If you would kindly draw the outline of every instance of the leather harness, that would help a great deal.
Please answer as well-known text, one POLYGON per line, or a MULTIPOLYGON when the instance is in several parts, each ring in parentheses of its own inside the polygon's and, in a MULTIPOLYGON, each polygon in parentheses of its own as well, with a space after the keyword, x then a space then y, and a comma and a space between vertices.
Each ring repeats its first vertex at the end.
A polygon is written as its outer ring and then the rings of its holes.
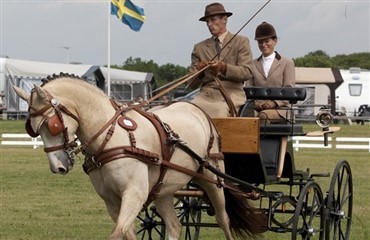
MULTIPOLYGON (((200 173, 198 173, 175 164, 170 163, 171 158, 177 146, 180 146, 181 149, 189 154, 195 159, 194 152, 189 152, 188 148, 174 131, 155 114, 142 110, 140 106, 132 106, 127 109, 131 110, 132 109, 150 121, 156 129, 160 138, 161 150, 161 155, 136 147, 136 143, 134 135, 132 131, 128 131, 130 138, 131 146, 120 146, 107 149, 103 149, 113 134, 115 125, 119 116, 123 116, 127 110, 123 111, 116 102, 112 101, 113 106, 116 108, 116 113, 112 119, 93 137, 82 145, 82 153, 87 154, 84 150, 93 141, 110 125, 112 125, 106 136, 97 153, 92 156, 86 156, 84 161, 83 168, 86 174, 114 160, 126 157, 134 158, 148 164, 152 164, 160 166, 160 173, 156 183, 150 191, 146 202, 143 207, 144 210, 158 195, 162 186, 164 177, 168 168, 170 168, 184 173, 188 175, 206 180, 216 184, 221 187, 224 184, 220 184, 221 180, 215 180, 200 173)), ((210 118, 209 120, 211 128, 211 136, 208 143, 206 159, 214 159, 223 160, 223 154, 221 153, 211 154, 210 151, 212 147, 214 139, 214 135, 210 118)), ((205 161, 199 165, 203 166, 205 161)))
MULTIPOLYGON (((150 191, 146 202, 143 206, 143 210, 157 197, 163 183, 163 179, 168 168, 170 168, 196 178, 204 180, 215 184, 219 187, 230 189, 249 198, 255 198, 255 193, 245 193, 225 183, 221 178, 231 178, 231 177, 219 171, 216 163, 216 168, 211 165, 207 160, 224 160, 223 152, 214 153, 210 153, 212 148, 215 136, 212 122, 208 115, 206 114, 209 123, 211 135, 208 144, 206 157, 202 158, 185 144, 173 130, 156 115, 142 109, 140 105, 122 106, 114 100, 110 100, 117 113, 92 137, 77 147, 76 139, 70 142, 67 133, 67 128, 64 123, 62 112, 73 118, 77 122, 79 122, 78 117, 70 111, 61 103, 54 99, 52 95, 45 90, 47 94, 47 98, 45 101, 46 106, 39 110, 33 109, 30 102, 29 113, 29 118, 26 123, 26 131, 32 136, 38 136, 38 128, 34 131, 30 124, 30 117, 42 116, 43 118, 39 126, 45 121, 50 121, 58 124, 56 131, 63 132, 64 138, 64 144, 57 146, 43 149, 46 153, 63 149, 67 154, 72 165, 75 161, 76 155, 80 152, 85 155, 85 159, 83 167, 86 174, 112 161, 120 158, 129 157, 134 158, 148 164, 152 164, 160 166, 160 173, 157 182, 150 191), (116 124, 120 117, 124 117, 126 112, 132 110, 134 110, 149 120, 156 129, 160 138, 161 150, 161 154, 155 153, 136 147, 136 140, 133 132, 136 128, 127 128, 131 146, 121 146, 105 149, 106 144, 110 139, 114 132, 116 124), (176 148, 178 148, 185 152, 199 163, 200 168, 204 168, 209 170, 215 174, 217 179, 212 178, 201 173, 180 166, 170 162, 172 156, 176 148), (88 154, 86 150, 90 144, 98 138, 108 127, 109 129, 97 152, 93 155, 88 154), (47 110, 54 111, 54 115, 48 118, 47 110)), ((219 144, 221 144, 220 136, 218 135, 219 144)), ((53 134, 54 129, 48 129, 53 134)), ((234 182, 238 182, 236 178, 234 182)))

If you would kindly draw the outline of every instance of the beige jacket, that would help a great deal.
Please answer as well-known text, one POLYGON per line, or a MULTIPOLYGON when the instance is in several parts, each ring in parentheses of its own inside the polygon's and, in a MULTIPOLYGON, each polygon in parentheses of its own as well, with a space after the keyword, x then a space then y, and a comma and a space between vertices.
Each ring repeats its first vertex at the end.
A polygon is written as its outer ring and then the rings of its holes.
MULTIPOLYGON (((227 65, 227 70, 225 75, 218 75, 222 85, 231 98, 237 110, 245 103, 246 99, 243 88, 244 82, 252 78, 251 70, 252 60, 252 54, 248 38, 238 35, 228 44, 226 45, 234 35, 229 32, 222 43, 227 46, 222 51, 219 59, 215 58, 216 61, 224 61, 227 65)), ((205 73, 201 75, 201 77, 195 80, 201 87, 200 92, 195 97, 192 102, 200 107, 212 117, 224 117, 229 116, 229 109, 214 80, 213 74, 209 71, 205 71, 205 73)), ((210 61, 216 54, 215 43, 212 37, 196 44, 195 45, 191 55, 192 62, 191 67, 191 71, 195 70, 198 63, 203 60, 210 61)))

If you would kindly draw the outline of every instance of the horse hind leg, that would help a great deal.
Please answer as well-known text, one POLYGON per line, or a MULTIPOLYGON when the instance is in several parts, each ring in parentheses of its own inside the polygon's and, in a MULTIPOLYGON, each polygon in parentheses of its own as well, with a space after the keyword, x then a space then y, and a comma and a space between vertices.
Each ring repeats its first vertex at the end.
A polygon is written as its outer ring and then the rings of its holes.
POLYGON ((207 196, 211 202, 213 208, 215 212, 215 217, 217 222, 219 226, 222 230, 225 236, 225 239, 230 240, 234 239, 233 238, 230 228, 229 221, 229 217, 226 210, 226 204, 223 189, 218 187, 214 184, 206 181, 199 181, 199 180, 195 182, 205 191, 206 191, 207 196))
POLYGON ((168 232, 169 240, 176 240, 180 239, 181 232, 182 226, 179 220, 176 215, 176 213, 174 207, 173 196, 171 195, 167 195, 156 199, 154 202, 156 208, 159 214, 165 223, 167 232, 168 232))

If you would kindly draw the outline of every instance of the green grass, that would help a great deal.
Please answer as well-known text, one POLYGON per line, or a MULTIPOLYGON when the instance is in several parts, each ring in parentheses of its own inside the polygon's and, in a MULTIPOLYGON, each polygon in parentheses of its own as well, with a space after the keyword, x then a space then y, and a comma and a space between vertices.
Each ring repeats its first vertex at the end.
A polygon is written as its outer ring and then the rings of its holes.
MULTIPOLYGON (((0 147, 0 186, 1 190, 0 203, 0 239, 15 240, 25 239, 29 240, 50 239, 107 239, 113 227, 113 223, 108 215, 104 203, 95 192, 87 175, 83 173, 80 162, 67 176, 55 175, 50 172, 46 156, 42 149, 33 150, 32 147, 0 147)), ((301 149, 295 153, 295 163, 297 169, 303 169, 310 168, 312 173, 332 172, 338 161, 344 159, 348 160, 351 166, 354 185, 354 206, 351 239, 370 239, 370 189, 368 185, 370 181, 370 153, 365 150, 311 149, 301 149)), ((341 125, 342 129, 332 136, 370 137, 370 124, 364 126, 358 125, 341 125)), ((24 121, 0 121, 0 133, 24 133, 24 121)), ((200 240, 223 239, 220 229, 210 229, 202 228, 200 240)), ((290 239, 290 234, 265 233, 262 239, 290 239)), ((325 193, 329 187, 330 177, 317 179, 325 193)), ((304 131, 319 130, 315 125, 304 125, 304 131)), ((209 219, 204 213, 203 217, 209 219)), ((277 186, 269 186, 273 188, 277 186)))
POLYGON ((7 147, 1 149, 1 163, 0 167, 1 185, 1 223, 0 239, 97 239, 106 239, 113 225, 106 211, 103 201, 98 197, 89 181, 88 177, 84 173, 78 164, 72 173, 65 176, 55 175, 50 172, 48 168, 48 162, 42 149, 33 150, 32 148, 11 148, 7 147))

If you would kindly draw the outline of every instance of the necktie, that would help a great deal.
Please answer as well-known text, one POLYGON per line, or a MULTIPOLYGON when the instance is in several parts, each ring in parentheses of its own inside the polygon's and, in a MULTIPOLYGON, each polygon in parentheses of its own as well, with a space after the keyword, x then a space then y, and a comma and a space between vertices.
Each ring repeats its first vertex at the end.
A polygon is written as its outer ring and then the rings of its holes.
POLYGON ((215 38, 215 47, 218 58, 219 59, 220 58, 220 54, 219 53, 221 50, 220 42, 219 38, 215 38))

